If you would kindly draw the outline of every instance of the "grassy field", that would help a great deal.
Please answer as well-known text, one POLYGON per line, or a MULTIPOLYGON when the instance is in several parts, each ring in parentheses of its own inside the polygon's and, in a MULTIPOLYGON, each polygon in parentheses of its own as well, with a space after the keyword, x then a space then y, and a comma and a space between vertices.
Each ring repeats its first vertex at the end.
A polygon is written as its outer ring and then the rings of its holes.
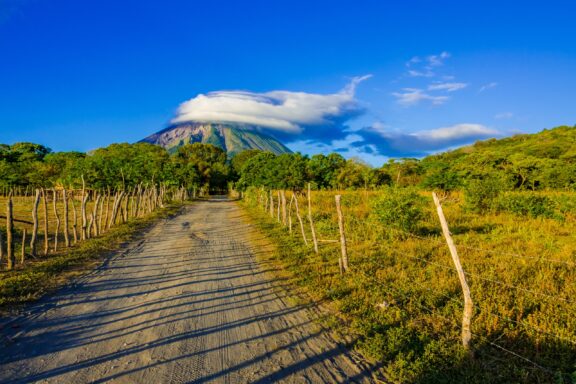
MULTIPOLYGON (((292 234, 258 204, 258 191, 247 192, 244 203, 262 229, 278 240, 278 260, 317 298, 329 302, 347 323, 346 332, 354 335, 356 348, 380 363, 391 382, 471 382, 567 383, 576 382, 576 232, 576 193, 543 193, 553 204, 553 211, 546 215, 519 214, 506 211, 473 212, 465 207, 464 196, 455 193, 442 204, 472 292, 474 311, 472 322, 472 349, 468 353, 461 345, 462 291, 429 193, 420 192, 423 199, 416 204, 422 215, 407 226, 402 224, 403 212, 385 203, 395 199, 394 190, 341 192, 351 271, 344 276, 339 275, 338 259, 340 252, 339 243, 321 242, 319 255, 303 244, 298 223, 294 216, 292 234)), ((338 240, 338 227, 333 192, 312 192, 313 217, 319 239, 338 240)), ((300 210, 305 220, 305 198, 300 196, 300 210)), ((527 196, 503 196, 515 201, 527 196)), ((307 221, 307 238, 311 238, 307 221)))

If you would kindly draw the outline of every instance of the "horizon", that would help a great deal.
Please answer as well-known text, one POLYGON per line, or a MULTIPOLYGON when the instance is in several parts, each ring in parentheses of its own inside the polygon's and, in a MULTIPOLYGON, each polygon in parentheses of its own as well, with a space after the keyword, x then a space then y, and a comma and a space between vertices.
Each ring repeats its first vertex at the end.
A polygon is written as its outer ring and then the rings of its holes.
POLYGON ((11 59, 0 61, 0 142, 9 144, 26 141, 42 144, 56 151, 88 151, 117 142, 135 142, 168 127, 172 122, 213 121, 259 125, 291 149, 306 154, 337 152, 348 158, 358 157, 377 167, 390 158, 421 157, 493 137, 504 137, 519 133, 533 133, 563 125, 575 125, 576 114, 571 105, 571 90, 576 87, 576 50, 570 16, 576 7, 567 1, 554 1, 543 7, 489 1, 480 5, 419 2, 393 5, 370 1, 360 7, 347 3, 336 6, 322 0, 311 4, 298 1, 286 6, 255 1, 246 4, 204 4, 176 1, 161 4, 127 1, 120 4, 106 0, 94 6, 69 0, 58 1, 58 7, 35 0, 23 1, 9 0, 0 4, 0 37, 0 51, 11 59), (191 14, 194 29, 188 22, 191 14))

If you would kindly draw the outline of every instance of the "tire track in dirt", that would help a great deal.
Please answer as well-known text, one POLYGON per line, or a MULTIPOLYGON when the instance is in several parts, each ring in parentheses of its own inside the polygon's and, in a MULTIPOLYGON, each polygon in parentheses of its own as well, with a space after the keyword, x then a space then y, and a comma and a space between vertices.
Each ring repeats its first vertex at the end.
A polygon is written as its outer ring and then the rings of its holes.
POLYGON ((2 347, 0 354, 0 383, 105 383, 185 383, 194 382, 249 383, 288 382, 300 383, 371 382, 371 373, 313 322, 316 311, 288 303, 282 282, 267 271, 268 266, 257 263, 254 253, 266 251, 251 244, 251 239, 261 235, 249 224, 235 202, 221 199, 198 202, 184 209, 180 215, 158 223, 139 241, 75 283, 29 308, 29 314, 17 319, 18 331, 8 326, 4 331, 12 342, 2 347))

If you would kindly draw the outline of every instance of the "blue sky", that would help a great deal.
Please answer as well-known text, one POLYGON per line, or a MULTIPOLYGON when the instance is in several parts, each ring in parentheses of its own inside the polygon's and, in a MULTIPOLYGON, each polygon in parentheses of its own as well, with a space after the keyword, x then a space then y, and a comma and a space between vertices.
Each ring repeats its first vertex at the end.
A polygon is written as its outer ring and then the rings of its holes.
POLYGON ((339 150, 346 156, 359 156, 376 165, 390 156, 418 156, 487 137, 537 131, 559 125, 576 125, 576 30, 573 19, 576 9, 574 2, 553 0, 545 2, 505 1, 466 2, 462 1, 262 1, 0 0, 0 142, 34 141, 58 150, 88 150, 116 142, 134 142, 165 127, 170 121, 214 117, 252 124, 265 121, 267 131, 281 138, 294 149, 309 153, 339 150), (349 84, 363 75, 354 90, 349 84))

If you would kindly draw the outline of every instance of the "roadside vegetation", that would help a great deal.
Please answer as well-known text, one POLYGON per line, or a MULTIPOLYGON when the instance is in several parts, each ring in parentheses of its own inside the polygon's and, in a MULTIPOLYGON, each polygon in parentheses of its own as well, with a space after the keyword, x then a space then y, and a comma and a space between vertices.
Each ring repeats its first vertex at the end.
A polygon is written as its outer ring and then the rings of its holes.
MULTIPOLYGON (((376 191, 312 191, 312 217, 319 242, 319 254, 314 253, 308 222, 305 226, 309 246, 305 245, 293 212, 293 227, 291 232, 279 223, 276 213, 264 212, 259 201, 260 189, 249 189, 245 195, 244 204, 257 224, 277 243, 277 258, 293 276, 297 284, 305 287, 316 299, 331 304, 335 319, 325 322, 339 332, 354 335, 354 344, 361 352, 383 365, 385 374, 392 382, 405 383, 464 382, 567 383, 576 382, 576 328, 573 323, 576 310, 576 211, 566 209, 576 203, 575 193, 518 192, 514 198, 552 201, 555 208, 551 216, 504 210, 477 212, 468 208, 464 194, 455 192, 442 204, 471 289, 474 305, 472 321, 472 344, 469 352, 461 344, 462 292, 429 192, 408 189, 386 188, 376 191), (338 227, 334 199, 336 192, 342 196, 350 270, 342 276, 339 270, 340 243, 321 241, 338 239, 338 227), (342 328, 338 316, 345 320, 346 326, 342 328)), ((305 199, 300 195, 300 206, 305 206, 305 199)))

